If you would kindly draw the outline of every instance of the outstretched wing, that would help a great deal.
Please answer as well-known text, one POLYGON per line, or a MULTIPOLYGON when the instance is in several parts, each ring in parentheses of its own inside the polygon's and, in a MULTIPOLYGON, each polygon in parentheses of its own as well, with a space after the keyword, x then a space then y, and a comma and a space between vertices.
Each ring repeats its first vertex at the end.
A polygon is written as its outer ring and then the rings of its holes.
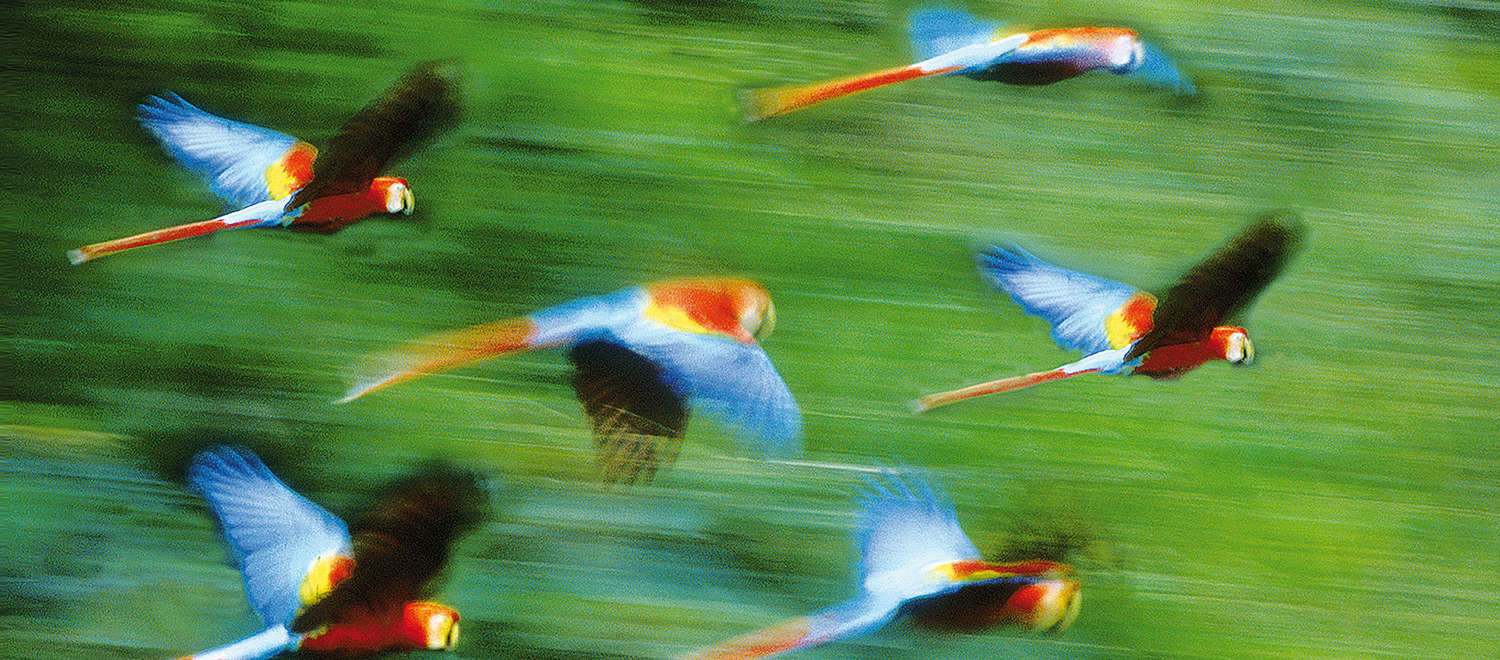
POLYGON ((928 573, 928 569, 935 565, 980 558, 980 553, 958 524, 952 506, 938 497, 924 479, 915 473, 886 473, 884 482, 871 480, 861 500, 862 509, 857 522, 857 542, 861 557, 860 569, 864 591, 873 594, 891 594, 902 600, 928 595, 947 586, 928 573))
POLYGON ((1135 68, 1125 75, 1147 83, 1167 88, 1180 95, 1191 95, 1196 93, 1195 87, 1188 76, 1176 64, 1173 59, 1154 45, 1144 40, 1138 40, 1140 59, 1135 68))
POLYGON ((990 283, 1004 291, 1028 313, 1041 317, 1051 323, 1053 339, 1061 346, 1091 354, 1128 344, 1143 328, 1136 327, 1124 312, 1125 304, 1140 293, 1139 305, 1147 305, 1141 313, 1149 312, 1154 299, 1132 287, 1112 280, 1069 270, 1048 263, 1016 247, 1003 248, 995 246, 981 253, 979 257, 980 274, 990 283), (1120 315, 1111 327, 1111 316, 1120 315))
POLYGON ((161 144, 170 155, 185 167, 205 177, 216 194, 239 208, 269 200, 284 198, 299 189, 311 179, 317 151, 312 145, 280 132, 242 122, 227 119, 202 111, 172 92, 161 97, 153 96, 139 106, 138 120, 161 144))
POLYGON ((345 123, 314 166, 312 179, 289 200, 287 209, 292 210, 322 196, 364 189, 394 159, 433 135, 444 125, 457 116, 460 107, 457 66, 447 62, 429 62, 416 67, 345 123))
POLYGON ((572 383, 576 393, 593 425, 599 469, 607 481, 649 481, 659 469, 675 460, 689 415, 684 398, 667 385, 657 365, 624 347, 607 341, 590 341, 575 345, 568 354, 575 368, 572 383))
POLYGON ((1153 314, 1152 329, 1138 340, 1125 358, 1127 362, 1159 346, 1201 340, 1217 325, 1240 312, 1279 274, 1300 245, 1303 229, 1300 219, 1288 212, 1278 212, 1259 217, 1230 242, 1187 272, 1167 293, 1153 314))
POLYGON ((689 333, 649 321, 628 325, 614 337, 616 342, 656 364, 667 386, 701 410, 728 427, 749 447, 764 455, 785 457, 800 454, 801 432, 800 411, 789 390, 767 355, 758 345, 742 343, 720 335, 689 333))
POLYGON ((476 474, 443 465, 435 465, 403 481, 358 523, 353 550, 354 565, 348 577, 334 586, 323 598, 305 608, 290 626, 294 632, 303 632, 370 613, 399 612, 404 603, 421 598, 428 584, 445 566, 453 543, 483 520, 487 497, 481 479, 476 474))
POLYGON ((899 611, 900 601, 864 595, 827 610, 787 621, 769 628, 737 637, 712 647, 698 650, 684 657, 688 660, 744 660, 769 657, 792 651, 862 634, 874 630, 894 617, 899 611))
POLYGON ((188 473, 189 483, 208 501, 242 571, 251 605, 267 624, 289 624, 302 604, 299 590, 311 566, 321 557, 348 553, 350 548, 347 528, 341 520, 293 491, 275 477, 259 458, 246 449, 218 445, 195 456, 188 473))

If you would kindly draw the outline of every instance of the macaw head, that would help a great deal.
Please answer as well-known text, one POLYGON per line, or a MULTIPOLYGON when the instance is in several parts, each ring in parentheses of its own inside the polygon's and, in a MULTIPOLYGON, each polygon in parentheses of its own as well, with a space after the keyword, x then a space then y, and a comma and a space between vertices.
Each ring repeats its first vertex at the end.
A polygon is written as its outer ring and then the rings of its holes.
POLYGON ((1209 346, 1212 354, 1216 357, 1226 360, 1234 365, 1247 365, 1254 359, 1254 350, 1253 345, 1245 329, 1241 327, 1225 326, 1213 328, 1209 340, 1209 346))
POLYGON ((1059 577, 1035 582, 1017 589, 1006 602, 1005 609, 1011 613, 1017 623, 1027 629, 1046 632, 1060 632, 1068 628, 1076 618, 1081 608, 1081 589, 1077 580, 1059 577))
POLYGON ((433 602, 418 601, 405 603, 400 626, 402 640, 408 648, 434 650, 452 650, 457 644, 459 633, 459 613, 452 608, 433 602))
POLYGON ((661 281, 646 285, 651 301, 643 314, 648 318, 685 332, 719 334, 748 345, 767 335, 774 325, 775 313, 768 292, 759 283, 739 278, 692 278, 661 281))
POLYGON ((384 207, 387 213, 410 215, 414 209, 414 197, 406 180, 398 177, 376 177, 371 184, 371 190, 377 194, 379 199, 383 201, 384 207))

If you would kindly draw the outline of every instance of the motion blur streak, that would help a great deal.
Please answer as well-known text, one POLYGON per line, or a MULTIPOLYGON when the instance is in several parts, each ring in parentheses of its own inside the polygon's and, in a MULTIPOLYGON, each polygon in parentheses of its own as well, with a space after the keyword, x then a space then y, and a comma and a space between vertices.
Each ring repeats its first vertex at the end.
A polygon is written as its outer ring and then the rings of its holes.
POLYGON ((1262 2, 954 2, 994 21, 1035 26, 1118 23, 1139 29, 1191 74, 1199 95, 1187 100, 1093 74, 1037 88, 938 78, 896 85, 753 125, 739 119, 734 91, 899 65, 911 4, 876 0, 579 0, 449 3, 338 0, 257 5, 144 0, 127 3, 5 3, 6 31, 0 259, 8 276, 0 307, 0 655, 32 659, 161 658, 252 634, 259 626, 201 504, 180 480, 187 458, 209 443, 249 444, 306 496, 346 515, 359 496, 432 455, 471 466, 494 481, 493 516, 459 545, 433 597, 464 612, 456 658, 667 658, 848 598, 852 492, 863 475, 816 464, 921 466, 942 481, 982 555, 1000 561, 1065 549, 1088 594, 1076 623, 1058 636, 999 631, 934 639, 900 625, 797 657, 1487 657, 1500 637, 1500 455, 1493 337, 1500 326, 1500 77, 1493 3, 1441 0, 1262 2), (699 274, 754 278, 774 294, 779 323, 764 347, 804 412, 803 465, 735 459, 735 439, 698 417, 674 467, 645 488, 601 488, 590 458, 590 423, 567 384, 568 357, 561 351, 499 359, 340 407, 340 370, 369 351, 638 283, 699 274), (71 268, 67 248, 221 212, 198 178, 176 166, 132 118, 141 99, 166 92, 318 142, 413 63, 452 57, 466 66, 464 119, 398 168, 421 198, 412 217, 369 219, 331 236, 259 231, 199 238, 71 268), (1138 379, 1078 378, 916 418, 904 406, 917 395, 1073 360, 1046 339, 1047 325, 989 290, 973 269, 974 251, 990 244, 1034 245, 1062 265, 1158 292, 1228 234, 1224 223, 1276 208, 1297 208, 1311 229, 1299 258, 1251 309, 1257 364, 1238 370, 1202 368, 1169 385, 1138 379))

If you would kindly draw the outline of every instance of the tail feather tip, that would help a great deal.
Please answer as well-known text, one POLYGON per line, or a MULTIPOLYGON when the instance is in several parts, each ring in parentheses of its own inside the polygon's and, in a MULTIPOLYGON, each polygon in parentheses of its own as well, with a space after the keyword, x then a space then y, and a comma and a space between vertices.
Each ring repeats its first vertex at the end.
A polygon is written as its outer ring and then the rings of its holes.
POLYGON ((67 257, 71 265, 78 265, 90 260, 92 256, 80 249, 67 250, 67 257))

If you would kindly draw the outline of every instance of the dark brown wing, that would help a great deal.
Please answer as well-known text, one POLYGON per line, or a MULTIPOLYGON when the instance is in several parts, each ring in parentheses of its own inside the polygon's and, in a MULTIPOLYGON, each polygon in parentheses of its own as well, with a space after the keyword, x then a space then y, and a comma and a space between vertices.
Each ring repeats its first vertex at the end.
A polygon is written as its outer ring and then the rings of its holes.
POLYGON ((1162 298, 1153 315, 1153 328, 1136 343, 1125 359, 1132 360, 1158 346, 1200 340, 1224 320, 1243 310, 1281 271, 1300 244, 1303 231, 1300 219, 1288 212, 1277 212, 1260 217, 1222 248, 1187 272, 1162 298))
POLYGON ((381 96, 370 103, 346 122, 315 161, 312 179, 292 196, 286 208, 291 210, 322 196, 362 190, 394 159, 428 138, 457 116, 460 105, 457 66, 450 62, 429 62, 418 66, 404 76, 381 96))
POLYGON ((684 400, 667 386, 658 367, 646 358, 613 343, 599 341, 579 344, 570 351, 569 357, 576 369, 572 382, 577 395, 592 422, 599 468, 606 481, 648 482, 659 469, 675 460, 688 419, 688 413, 684 400))
POLYGON ((453 542, 482 521, 488 504, 483 483, 476 474, 436 464, 401 482, 355 526, 353 546, 354 566, 348 578, 337 584, 325 597, 302 611, 292 624, 293 631, 306 632, 328 624, 371 615, 379 616, 400 611, 402 604, 420 598, 429 582, 439 573, 446 562, 453 542))

